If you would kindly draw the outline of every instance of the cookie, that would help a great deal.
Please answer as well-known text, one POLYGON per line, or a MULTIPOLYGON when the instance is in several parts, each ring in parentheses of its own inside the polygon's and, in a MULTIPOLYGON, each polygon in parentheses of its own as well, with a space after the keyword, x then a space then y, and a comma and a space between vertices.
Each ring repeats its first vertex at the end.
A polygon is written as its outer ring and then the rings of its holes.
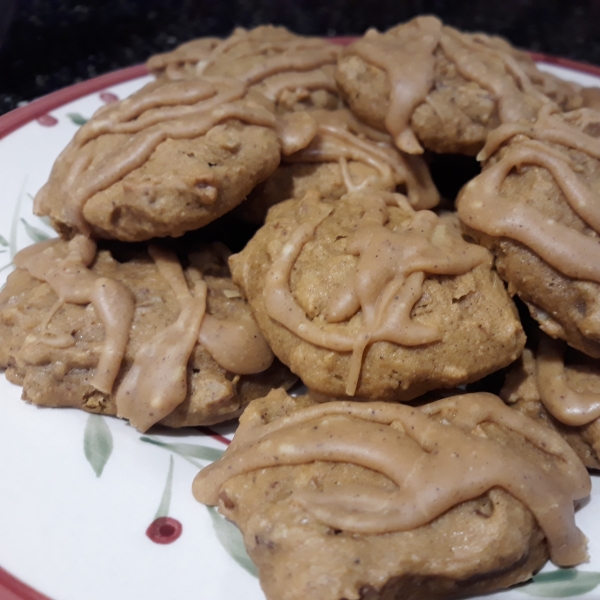
POLYGON ((358 117, 376 128, 389 131, 399 148, 409 153, 422 153, 424 148, 440 153, 457 153, 475 155, 484 145, 487 133, 501 124, 532 120, 541 105, 551 101, 532 80, 532 74, 538 72, 530 60, 524 66, 498 39, 480 34, 466 34, 444 25, 436 17, 426 16, 399 25, 382 34, 370 29, 364 37, 350 45, 340 58, 336 77, 345 99, 358 117))
POLYGON ((580 93, 581 93, 583 107, 591 108, 597 111, 600 110, 600 88, 596 87, 591 87, 587 88, 583 88, 580 93))
POLYGON ((572 565, 586 560, 585 538, 575 525, 573 502, 590 494, 589 474, 569 446, 556 434, 508 407, 490 393, 450 397, 418 408, 396 404, 337 401, 318 405, 306 397, 290 398, 276 390, 266 398, 252 402, 240 418, 240 426, 223 458, 199 472, 192 487, 197 501, 218 506, 221 513, 240 527, 249 555, 258 568, 261 585, 268 600, 300 600, 308 597, 322 600, 398 598, 437 599, 490 592, 529 579, 550 556, 557 565, 572 565))
POLYGON ((314 38, 297 35, 282 27, 267 25, 248 30, 239 27, 226 39, 215 43, 213 38, 189 42, 169 53, 151 57, 147 64, 149 70, 158 76, 176 79, 201 76, 223 76, 236 78, 265 95, 283 112, 312 108, 333 109, 341 106, 334 74, 337 55, 342 48, 322 38, 314 38))
MULTIPOLYGON (((263 224, 268 208, 286 199, 301 199, 308 191, 315 190, 324 198, 337 199, 346 193, 372 189, 386 191, 403 191, 414 208, 427 209, 435 207, 439 202, 439 195, 423 157, 404 154, 396 149, 390 136, 360 122, 346 109, 330 110, 314 110, 306 115, 307 123, 296 123, 297 127, 314 128, 315 133, 308 145, 284 157, 282 163, 275 173, 253 191, 237 211, 238 215, 254 223, 263 224)), ((300 133, 298 139, 309 139, 309 134, 300 133)))
POLYGON ((600 246, 597 241, 600 230, 600 213, 596 196, 600 188, 600 114, 587 108, 562 114, 546 105, 532 125, 508 124, 491 133, 480 156, 484 163, 483 172, 464 187, 456 203, 459 215, 471 235, 493 251, 498 272, 508 284, 510 293, 518 295, 527 305, 532 315, 549 336, 565 340, 573 347, 593 357, 600 357, 600 246))
POLYGON ((473 381, 514 361, 524 346, 524 336, 514 308, 499 278, 491 269, 490 255, 482 247, 464 242, 456 225, 428 211, 415 211, 402 195, 366 190, 328 203, 313 192, 301 201, 286 201, 271 208, 266 222, 242 252, 229 258, 233 278, 248 300, 259 325, 275 354, 311 389, 324 395, 407 401, 433 389, 451 387, 473 381))
POLYGON ((201 75, 197 69, 202 67, 203 63, 217 46, 222 43, 221 39, 213 37, 206 37, 195 39, 180 45, 172 51, 153 55, 146 61, 146 66, 150 72, 158 78, 163 77, 172 80, 184 79, 201 75))
POLYGON ((97 238, 127 241, 143 241, 154 237, 177 236, 203 226, 229 211, 242 201, 253 187, 269 176, 279 164, 280 148, 273 106, 261 95, 247 90, 245 85, 232 79, 216 78, 153 82, 123 101, 104 106, 80 129, 55 163, 48 182, 37 194, 34 205, 35 214, 50 217, 55 228, 66 237, 79 233, 97 238))
POLYGON ((560 434, 572 447, 587 467, 596 469, 600 468, 600 366, 597 361, 568 347, 564 342, 552 339, 542 334, 541 340, 535 350, 527 347, 522 356, 508 371, 500 396, 511 406, 560 434))
POLYGON ((272 386, 290 386, 295 379, 272 355, 226 267, 227 250, 220 246, 202 246, 190 252, 183 267, 175 252, 160 246, 121 245, 97 250, 94 242, 79 235, 69 242, 55 240, 31 246, 15 256, 16 271, 11 274, 0 296, 0 362, 9 380, 23 386, 23 398, 40 406, 70 406, 97 413, 125 417, 142 432, 157 422, 174 427, 215 423, 236 417, 250 400, 265 394, 272 386))

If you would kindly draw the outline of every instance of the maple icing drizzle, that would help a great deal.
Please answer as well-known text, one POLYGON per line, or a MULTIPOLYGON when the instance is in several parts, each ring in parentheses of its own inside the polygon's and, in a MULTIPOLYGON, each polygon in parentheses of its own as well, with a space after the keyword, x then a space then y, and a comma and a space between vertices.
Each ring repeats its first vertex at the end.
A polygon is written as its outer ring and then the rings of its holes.
POLYGON ((218 124, 229 119, 237 119, 249 124, 275 128, 276 120, 267 100, 259 94, 248 93, 244 83, 229 78, 208 78, 155 82, 118 104, 106 107, 80 129, 56 161, 53 173, 63 173, 62 182, 57 189, 52 177, 36 196, 34 206, 36 214, 48 214, 51 195, 59 193, 66 198, 61 213, 62 221, 88 235, 91 231, 83 216, 83 206, 93 195, 109 187, 146 162, 161 142, 170 139, 191 139, 202 136, 218 124), (87 142, 109 133, 130 135, 117 149, 92 165, 93 154, 87 142))
POLYGON ((584 109, 562 117, 549 108, 542 108, 537 122, 530 127, 518 125, 502 126, 491 134, 482 154, 486 157, 503 143, 517 135, 531 138, 508 147, 498 162, 487 168, 464 187, 457 201, 457 209, 461 220, 474 229, 496 237, 505 237, 518 241, 531 249, 550 265, 568 277, 600 283, 600 246, 597 236, 584 234, 545 216, 536 209, 524 203, 521 198, 513 199, 501 195, 501 186, 513 169, 528 165, 544 168, 551 174, 573 211, 596 233, 600 233, 600 208, 595 194, 577 173, 576 167, 570 157, 559 149, 544 142, 550 142, 581 151, 596 159, 600 159, 600 141, 583 133, 566 119, 581 122, 593 117, 584 109))
POLYGON ((588 424, 600 417, 600 394, 591 392, 578 392, 570 387, 567 380, 564 361, 565 344, 561 341, 544 336, 541 340, 537 350, 536 363, 536 379, 541 401, 549 412, 560 422, 570 426, 580 426, 588 424))
POLYGON ((305 38, 294 35, 284 29, 260 27, 249 31, 238 27, 229 38, 215 42, 199 40, 185 44, 172 52, 152 57, 148 62, 148 67, 159 74, 175 79, 205 75, 225 75, 233 77, 251 86, 262 84, 260 90, 270 100, 277 102, 285 90, 326 90, 337 95, 337 88, 333 74, 325 73, 320 67, 335 64, 341 47, 319 38, 305 38), (234 65, 240 60, 240 67, 253 58, 257 59, 255 64, 243 71, 234 65))
POLYGON ((385 124, 398 148, 410 154, 421 154, 423 150, 410 127, 410 119, 415 108, 424 101, 434 82, 434 74, 435 60, 433 54, 439 43, 442 29, 442 23, 434 17, 419 17, 397 29, 396 35, 382 34, 374 30, 368 30, 364 37, 353 43, 349 48, 349 52, 355 53, 365 61, 387 72, 391 87, 390 105, 385 124))
POLYGON ((160 247, 149 245, 148 250, 162 276, 166 279, 173 290, 180 305, 180 314, 175 322, 159 331, 138 349, 133 364, 118 389, 116 396, 117 416, 128 419, 133 426, 143 432, 169 414, 185 399, 187 392, 187 364, 198 338, 200 326, 205 313, 207 288, 205 280, 196 281, 192 295, 189 289, 179 261, 175 254, 160 247))
POLYGON ((476 83, 491 94, 497 102, 499 117, 502 123, 511 123, 524 120, 529 121, 533 117, 525 99, 529 95, 538 105, 552 102, 534 87, 528 75, 511 53, 498 44, 481 35, 468 36, 444 25, 434 17, 419 17, 384 34, 371 30, 362 38, 349 46, 348 53, 357 55, 366 62, 386 72, 389 78, 391 90, 389 110, 385 121, 386 128, 391 133, 398 148, 410 154, 420 154, 424 151, 409 126, 414 109, 425 101, 435 82, 435 52, 439 47, 449 61, 454 63, 459 74, 465 79, 476 83), (501 62, 503 72, 487 64, 486 58, 501 62))
MULTIPOLYGON (((52 309, 42 325, 42 329, 46 329, 54 313, 65 303, 86 305, 91 303, 105 328, 105 337, 103 346, 95 373, 90 383, 94 388, 106 394, 110 393, 120 368, 128 341, 130 327, 133 320, 135 301, 130 291, 121 282, 95 274, 88 268, 96 254, 96 242, 82 236, 77 236, 68 243, 65 251, 59 246, 60 240, 52 240, 33 245, 22 250, 14 257, 14 264, 19 268, 25 269, 35 278, 48 283, 58 297, 58 301, 52 309)), ((76 344, 69 334, 58 337, 41 336, 40 341, 52 346, 65 348, 76 344)))
POLYGON ((585 153, 592 157, 600 160, 600 139, 584 134, 582 130, 589 124, 600 122, 600 116, 597 111, 584 108, 567 113, 561 113, 556 105, 546 104, 540 108, 536 121, 530 124, 516 123, 501 125, 490 133, 486 140, 486 144, 477 157, 478 161, 485 161, 503 144, 515 136, 520 135, 534 139, 562 145, 585 153))
POLYGON ((278 102, 282 95, 287 90, 303 89, 308 91, 315 90, 325 90, 337 95, 337 86, 334 77, 322 70, 311 70, 306 72, 282 72, 265 79, 260 90, 268 99, 274 102, 278 102))
MULTIPOLYGON (((116 391, 117 414, 127 419, 142 432, 167 415, 184 400, 187 393, 187 363, 196 344, 201 343, 220 366, 237 375, 247 375, 262 372, 272 364, 273 354, 253 319, 248 313, 236 319, 222 319, 206 314, 207 285, 196 266, 199 262, 194 253, 189 257, 197 280, 191 293, 179 259, 174 253, 150 244, 147 249, 158 269, 173 291, 180 305, 180 312, 176 321, 142 344, 135 356, 133 364, 116 391)), ((135 299, 129 289, 119 281, 96 274, 88 268, 96 255, 96 243, 80 234, 67 244, 58 239, 36 244, 21 251, 13 258, 17 267, 26 270, 35 278, 48 283, 59 298, 42 322, 39 342, 56 348, 69 348, 77 343, 69 333, 47 333, 52 317, 64 303, 92 304, 105 330, 103 346, 91 385, 105 394, 111 393, 124 356, 135 311, 135 299)))
MULTIPOLYGON (((223 368, 237 375, 248 375, 262 372, 271 366, 274 356, 269 346, 254 320, 248 311, 235 318, 218 318, 210 313, 205 313, 199 332, 199 342, 210 354, 215 361, 223 368)), ((198 272, 203 272, 209 268, 209 264, 214 261, 214 253, 220 254, 220 260, 226 263, 231 253, 227 247, 222 244, 216 243, 211 245, 210 250, 198 250, 189 254, 190 266, 198 272)))
POLYGON ((586 539, 574 523, 573 502, 589 495, 591 485, 587 471, 572 450, 558 435, 506 406, 492 394, 480 393, 448 398, 417 408, 399 404, 334 401, 301 409, 265 425, 260 410, 260 401, 250 405, 240 420, 240 427, 222 459, 203 469, 194 479, 193 492, 198 501, 217 506, 221 489, 231 477, 270 467, 326 461, 351 463, 384 474, 399 487, 390 491, 362 484, 345 485, 326 493, 304 489, 293 493, 291 500, 301 504, 318 520, 330 527, 365 535, 372 535, 411 530, 429 523, 454 506, 478 497, 495 487, 502 487, 529 508, 546 536, 553 562, 562 566, 574 565, 586 560, 586 539), (491 423, 518 434, 553 460, 542 466, 526 458, 508 444, 498 442, 487 436, 480 425, 491 423))
POLYGON ((231 36, 222 41, 211 50, 210 54, 199 63, 196 70, 200 74, 221 73, 220 69, 228 67, 239 59, 260 57, 261 61, 243 76, 248 83, 255 83, 277 72, 293 70, 303 71, 334 63, 340 48, 323 39, 297 36, 282 28, 259 27, 253 30, 237 28, 231 36))
POLYGON ((415 209, 429 209, 439 204, 439 194, 431 178, 428 167, 421 156, 404 155, 394 148, 390 137, 358 121, 349 110, 313 110, 306 117, 314 119, 317 125, 311 142, 293 154, 286 157, 286 162, 324 162, 331 161, 340 163, 346 187, 348 192, 359 192, 371 187, 393 191, 397 185, 405 184, 409 201, 415 209), (349 160, 361 162, 375 169, 378 174, 368 178, 359 184, 353 183, 346 164, 349 160))
POLYGON ((164 75, 171 80, 182 79, 196 74, 197 65, 207 58, 213 49, 223 41, 218 38, 199 38, 183 44, 172 51, 151 56, 146 63, 147 69, 158 76, 164 75))
POLYGON ((222 320, 206 314, 207 285, 198 270, 199 280, 194 283, 194 290, 190 291, 181 265, 175 253, 154 245, 148 245, 148 251, 159 271, 171 287, 180 305, 180 312, 176 321, 159 331, 138 349, 133 364, 116 393, 117 416, 129 419, 130 423, 141 431, 145 431, 173 411, 187 396, 187 365, 195 345, 200 342, 220 366, 237 374, 250 374, 263 371, 272 363, 273 355, 253 320, 250 316, 236 320, 222 320))
POLYGON ((435 214, 429 211, 414 211, 405 198, 398 194, 378 192, 367 196, 347 195, 348 200, 362 203, 364 213, 354 233, 347 238, 346 253, 359 257, 353 280, 347 280, 331 297, 323 314, 325 323, 318 324, 310 320, 295 300, 290 287, 291 270, 304 245, 313 239, 317 228, 334 210, 334 206, 320 202, 318 196, 308 194, 302 204, 302 224, 297 227, 274 259, 267 273, 263 294, 266 310, 269 316, 309 343, 336 351, 352 353, 346 388, 347 395, 354 395, 358 384, 364 351, 369 345, 381 340, 407 346, 427 344, 441 339, 436 329, 415 322, 410 317, 413 306, 422 295, 425 274, 456 275, 465 273, 489 259, 489 253, 482 247, 466 243, 457 235, 452 235, 435 214), (411 215, 402 231, 392 231, 385 226, 389 219, 387 204, 399 206, 411 215), (344 334, 330 325, 348 320, 360 309, 363 322, 357 335, 344 334))

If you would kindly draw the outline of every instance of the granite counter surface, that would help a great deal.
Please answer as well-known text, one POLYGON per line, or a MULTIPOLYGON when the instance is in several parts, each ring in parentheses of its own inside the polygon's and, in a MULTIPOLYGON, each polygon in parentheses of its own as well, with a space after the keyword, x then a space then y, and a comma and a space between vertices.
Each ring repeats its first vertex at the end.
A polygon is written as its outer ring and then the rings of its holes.
POLYGON ((252 27, 264 23, 282 24, 299 33, 317 35, 341 36, 361 34, 368 26, 383 30, 419 14, 435 14, 451 25, 468 30, 479 30, 504 36, 519 47, 600 65, 600 0, 578 0, 567 2, 556 0, 396 0, 229 0, 216 1, 180 0, 109 0, 93 2, 70 0, 0 0, 0 13, 7 26, 0 52, 0 115, 24 102, 97 75, 142 62, 151 54, 168 50, 192 38, 207 35, 226 36, 236 26, 252 27))

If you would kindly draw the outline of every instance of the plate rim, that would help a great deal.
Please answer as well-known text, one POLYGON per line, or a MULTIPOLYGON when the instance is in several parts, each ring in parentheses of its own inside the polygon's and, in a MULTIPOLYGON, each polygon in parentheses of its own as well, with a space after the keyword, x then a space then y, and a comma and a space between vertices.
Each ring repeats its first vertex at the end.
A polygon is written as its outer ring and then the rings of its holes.
MULTIPOLYGON (((101 75, 66 87, 31 101, 26 105, 13 110, 0 117, 0 140, 26 124, 56 108, 97 91, 150 74, 145 64, 138 64, 101 75)), ((585 62, 557 56, 549 54, 526 50, 527 54, 537 63, 544 63, 559 66, 600 77, 600 66, 585 62)), ((348 45, 359 38, 355 36, 327 38, 334 44, 348 45)))
POLYGON ((0 140, 37 118, 59 107, 78 99, 109 87, 148 75, 149 72, 144 63, 110 72, 66 87, 31 101, 26 105, 13 110, 0 117, 0 140))
POLYGON ((4 600, 51 600, 49 597, 43 594, 14 576, 0 566, 0 597, 4 600))
MULTIPOLYGON (((0 140, 34 120, 61 106, 98 91, 102 91, 112 86, 134 80, 150 74, 145 64, 138 64, 101 75, 66 87, 34 100, 5 114, 0 116, 0 140)), ((0 566, 0 598, 8 600, 53 600, 17 578, 0 566)), ((531 51, 525 51, 536 63, 549 64, 600 77, 600 66, 593 64, 543 53, 531 51)), ((328 38, 333 44, 348 45, 359 38, 356 36, 328 38)))

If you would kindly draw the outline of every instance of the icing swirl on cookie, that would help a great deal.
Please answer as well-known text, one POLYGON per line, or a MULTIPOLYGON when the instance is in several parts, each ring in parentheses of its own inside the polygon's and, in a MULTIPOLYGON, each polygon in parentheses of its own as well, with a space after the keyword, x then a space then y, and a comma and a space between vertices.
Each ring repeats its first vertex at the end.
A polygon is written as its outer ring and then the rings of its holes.
POLYGON ((158 332, 141 346, 137 352, 132 366, 116 392, 117 415, 126 418, 140 431, 144 431, 169 414, 184 400, 187 394, 187 365, 193 350, 198 342, 203 345, 219 365, 235 374, 251 374, 263 371, 271 365, 273 358, 271 351, 250 315, 236 320, 219 319, 206 313, 207 284, 197 266, 203 263, 197 252, 191 255, 191 270, 196 280, 191 292, 183 270, 176 254, 156 245, 148 245, 148 251, 162 276, 167 280, 180 305, 180 312, 176 321, 158 332))
MULTIPOLYGON (((47 316, 42 326, 42 330, 47 329, 50 321, 62 304, 69 303, 85 305, 92 304, 105 329, 105 339, 96 370, 90 384, 98 390, 106 394, 110 394, 120 368, 128 340, 130 327, 133 320, 135 302, 132 294, 123 284, 115 280, 98 275, 88 268, 96 254, 96 243, 83 236, 76 236, 66 245, 58 240, 52 240, 27 247, 15 256, 14 262, 17 267, 27 270, 33 277, 49 284, 58 297, 58 301, 47 316)), ((70 334, 58 337, 41 337, 40 341, 53 346, 68 347, 75 343, 70 334)))
MULTIPOLYGON (((150 84, 127 99, 100 109, 89 122, 83 125, 56 161, 49 181, 37 194, 34 203, 35 213, 41 215, 50 214, 69 227, 89 236, 92 230, 83 215, 83 206, 93 195, 111 186, 148 161, 158 145, 168 139, 193 139, 204 135, 218 124, 230 119, 236 119, 249 124, 275 128, 275 115, 262 95, 248 93, 245 83, 225 78, 208 78, 177 81, 161 81, 150 84), (106 134, 122 134, 126 136, 121 146, 105 156, 97 155, 88 143, 106 134), (56 217, 51 209, 52 199, 57 194, 63 198, 56 217)), ((209 185, 205 195, 208 203, 214 202, 217 191, 209 185)))
POLYGON ((420 17, 398 28, 394 35, 380 33, 375 30, 368 30, 365 36, 350 46, 348 52, 356 53, 366 62, 387 72, 390 82, 391 90, 390 105, 385 124, 398 148, 410 154, 421 154, 423 150, 410 127, 410 118, 415 108, 424 101, 434 82, 434 73, 435 63, 434 52, 439 43, 442 30, 442 23, 434 17, 420 17))
POLYGON ((353 352, 346 387, 347 395, 354 395, 357 388, 364 352, 368 345, 382 340, 411 347, 440 340, 439 331, 411 320, 412 308, 421 296, 426 274, 445 275, 459 275, 467 272, 489 259, 489 253, 481 247, 464 242, 460 236, 452 234, 433 212, 427 211, 415 212, 402 195, 378 192, 376 194, 347 196, 347 201, 360 203, 365 209, 354 233, 347 239, 347 253, 358 257, 356 272, 331 298, 323 316, 327 323, 336 323, 347 320, 360 310, 362 317, 361 328, 356 336, 313 323, 295 301, 290 285, 291 270, 304 245, 314 238, 317 227, 335 210, 334 206, 319 201, 318 197, 309 196, 302 204, 303 222, 291 234, 268 271, 263 294, 267 314, 307 342, 336 351, 353 352), (386 227, 389 217, 387 203, 398 206, 410 215, 402 229, 391 230, 386 227))
POLYGON ((205 281, 201 279, 195 283, 193 293, 190 291, 179 261, 175 254, 157 246, 149 245, 148 250, 161 274, 168 282, 176 296, 180 306, 180 312, 176 321, 158 332, 138 349, 133 364, 118 389, 116 394, 117 416, 125 418, 140 431, 144 431, 169 414, 185 399, 187 392, 187 363, 198 338, 200 326, 205 313, 207 288, 205 281))
POLYGON ((585 109, 561 117, 549 107, 540 111, 539 120, 531 126, 516 124, 503 126, 491 134, 482 154, 485 158, 499 146, 514 136, 521 136, 501 154, 501 158, 464 187, 457 201, 457 209, 461 220, 474 229, 495 237, 506 237, 524 244, 557 270, 568 277, 600 283, 600 245, 597 240, 600 229, 600 209, 596 196, 579 173, 580 169, 565 150, 570 148, 584 153, 596 160, 600 159, 600 140, 584 134, 575 124, 584 125, 595 116, 585 109), (585 233, 546 217, 538 210, 518 198, 509 198, 501 194, 502 185, 512 171, 525 165, 543 168, 551 174, 569 206, 591 230, 585 233))
POLYGON ((230 37, 223 40, 197 40, 183 45, 172 52, 152 57, 148 62, 149 69, 158 75, 174 79, 212 75, 233 77, 251 86, 256 86, 259 91, 274 102, 278 102, 286 91, 303 91, 307 93, 316 90, 324 90, 337 96, 337 89, 332 69, 342 48, 323 39, 298 36, 281 27, 263 26, 250 30, 236 28, 230 37), (330 71, 323 70, 324 66, 330 66, 330 71))
POLYGON ((328 526, 364 535, 374 535, 411 530, 427 524, 453 507, 480 496, 495 487, 503 487, 530 509, 547 538, 552 560, 562 566, 573 565, 586 560, 585 538, 574 522, 573 502, 590 494, 590 480, 586 470, 570 447, 555 433, 505 406, 498 398, 490 394, 482 393, 453 397, 420 407, 375 402, 366 404, 338 401, 307 407, 267 423, 263 419, 260 401, 250 405, 240 420, 238 432, 223 458, 202 470, 194 479, 193 490, 196 500, 211 505, 218 505, 220 492, 228 480, 238 475, 270 467, 325 461, 350 463, 382 473, 399 487, 390 491, 357 483, 324 493, 305 489, 295 492, 292 497, 317 519, 328 526), (497 441, 484 430, 489 423, 524 439, 546 458, 543 465, 508 443, 497 441))
POLYGON ((431 178, 429 170, 422 157, 403 154, 394 147, 389 136, 360 122, 347 110, 326 111, 321 109, 309 112, 308 116, 316 121, 317 126, 313 139, 307 146, 285 158, 285 162, 336 162, 340 163, 346 187, 348 192, 360 192, 369 188, 392 191, 399 185, 404 184, 410 204, 417 209, 429 209, 439 204, 439 194, 431 178), (373 168, 377 173, 358 184, 353 182, 347 168, 347 161, 357 161, 373 168))
POLYGON ((499 119, 503 123, 511 123, 523 120, 530 121, 534 116, 528 103, 528 98, 538 107, 551 101, 533 85, 528 75, 513 55, 500 44, 481 35, 464 34, 444 25, 435 17, 427 16, 414 19, 383 34, 372 30, 348 48, 347 54, 355 54, 367 63, 386 72, 391 88, 388 113, 385 119, 385 126, 392 135, 398 148, 410 154, 420 154, 424 151, 409 125, 414 110, 427 99, 428 94, 435 84, 437 55, 439 50, 454 65, 456 70, 463 78, 476 84, 490 93, 497 103, 499 119))
POLYGON ((600 417, 600 393, 586 392, 580 392, 572 388, 568 383, 564 360, 565 346, 563 342, 544 336, 538 347, 536 361, 536 379, 541 401, 549 412, 560 422, 570 426, 581 426, 592 422, 600 417))

